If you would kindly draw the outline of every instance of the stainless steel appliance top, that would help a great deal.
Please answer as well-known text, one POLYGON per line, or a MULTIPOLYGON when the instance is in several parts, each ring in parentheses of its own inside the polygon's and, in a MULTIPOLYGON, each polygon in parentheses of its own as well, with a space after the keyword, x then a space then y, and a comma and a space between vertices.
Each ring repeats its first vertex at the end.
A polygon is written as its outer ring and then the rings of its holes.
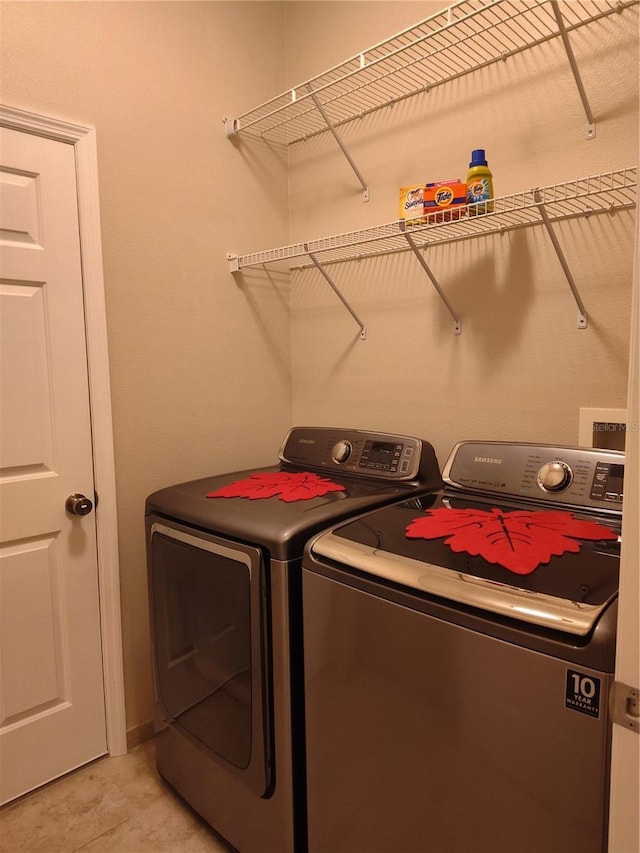
POLYGON ((297 427, 290 430, 280 450, 279 465, 218 474, 161 489, 146 498, 146 513, 192 525, 200 529, 266 548, 274 560, 299 559, 310 536, 344 519, 410 496, 438 491, 443 485, 434 449, 428 441, 398 435, 340 428, 297 427), (283 492, 288 488, 296 492, 295 499, 283 492))
POLYGON ((308 547, 311 558, 327 559, 341 567, 504 618, 585 638, 617 597, 625 454, 615 451, 545 445, 469 441, 456 444, 443 470, 444 488, 438 495, 420 496, 337 526, 313 539, 308 547))

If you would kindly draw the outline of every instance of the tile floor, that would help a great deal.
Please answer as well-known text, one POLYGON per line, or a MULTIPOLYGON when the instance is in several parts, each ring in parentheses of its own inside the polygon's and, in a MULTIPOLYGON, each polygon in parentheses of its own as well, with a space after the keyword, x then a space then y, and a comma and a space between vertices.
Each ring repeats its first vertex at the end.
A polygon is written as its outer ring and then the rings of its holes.
POLYGON ((5 853, 71 853, 76 850, 91 853, 226 853, 230 851, 186 805, 174 795, 158 775, 155 768, 154 741, 150 740, 132 750, 127 755, 100 759, 0 809, 0 852, 5 853))

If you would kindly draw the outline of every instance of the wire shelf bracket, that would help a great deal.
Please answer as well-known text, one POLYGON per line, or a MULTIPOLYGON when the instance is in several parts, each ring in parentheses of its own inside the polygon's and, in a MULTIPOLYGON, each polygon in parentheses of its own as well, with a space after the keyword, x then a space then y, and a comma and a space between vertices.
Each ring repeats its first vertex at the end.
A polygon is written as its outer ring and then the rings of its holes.
POLYGON ((412 251, 429 278, 441 299, 454 320, 454 334, 461 335, 461 322, 457 316, 433 273, 416 244, 409 233, 405 232, 404 235, 412 251))
POLYGON ((571 46, 567 30, 558 4, 558 0, 551 0, 551 4, 557 23, 559 32, 576 85, 585 113, 587 120, 587 139, 593 139, 596 134, 596 128, 595 119, 590 106, 589 101, 579 71, 577 62, 571 46))
POLYGON ((308 244, 305 244, 305 248, 309 257, 314 265, 322 275, 334 291, 360 328, 360 340, 366 340, 366 328, 347 300, 343 295, 329 274, 319 261, 313 252, 308 249, 308 244))
MULTIPOLYGON (((360 329, 360 340, 366 340, 367 336, 365 326, 342 293, 332 278, 317 258, 313 252, 308 249, 308 245, 304 244, 306 252, 312 263, 326 280, 355 321, 360 329)), ((240 257, 234 253, 227 253, 226 257, 232 274, 241 272, 240 257)))
POLYGON ((312 88, 309 84, 307 88, 316 107, 326 123, 328 128, 334 137, 341 150, 359 181, 363 189, 363 201, 367 203, 370 199, 370 192, 369 187, 355 163, 344 143, 331 120, 327 114, 312 88))
POLYGON ((542 220, 567 280, 579 310, 578 321, 577 325, 579 330, 588 328, 588 320, 587 313, 574 279, 548 215, 540 194, 539 189, 534 190, 534 198, 542 220))

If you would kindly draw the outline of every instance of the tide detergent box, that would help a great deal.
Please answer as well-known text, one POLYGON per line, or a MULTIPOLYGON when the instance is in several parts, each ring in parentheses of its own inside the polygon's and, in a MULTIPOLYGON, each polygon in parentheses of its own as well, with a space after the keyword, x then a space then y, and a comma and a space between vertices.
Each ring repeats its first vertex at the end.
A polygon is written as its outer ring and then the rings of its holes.
POLYGON ((466 206, 466 185, 457 178, 452 180, 413 185, 400 188, 399 195, 399 219, 404 220, 407 225, 416 225, 428 222, 435 222, 448 221, 460 217, 466 206), (426 218, 430 214, 437 214, 442 212, 442 216, 433 216, 426 218))
POLYGON ((447 214, 441 218, 436 216, 434 221, 448 221, 459 217, 466 206, 466 184, 457 179, 445 181, 426 184, 424 196, 424 211, 425 215, 442 212, 447 214))

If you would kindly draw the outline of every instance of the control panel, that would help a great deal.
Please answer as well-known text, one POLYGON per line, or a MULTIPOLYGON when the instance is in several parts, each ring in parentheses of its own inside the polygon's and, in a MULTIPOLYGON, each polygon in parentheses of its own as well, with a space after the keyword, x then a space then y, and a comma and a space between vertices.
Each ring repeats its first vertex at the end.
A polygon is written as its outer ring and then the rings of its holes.
POLYGON ((394 480, 414 480, 419 472, 423 443, 420 439, 390 434, 345 429, 296 427, 290 431, 280 451, 280 461, 298 466, 333 471, 339 470, 352 474, 394 480))
POLYGON ((443 477, 446 484, 467 491, 524 498, 531 500, 619 512, 622 506, 625 456, 623 452, 598 449, 495 442, 460 442, 453 450, 445 466, 443 477))

